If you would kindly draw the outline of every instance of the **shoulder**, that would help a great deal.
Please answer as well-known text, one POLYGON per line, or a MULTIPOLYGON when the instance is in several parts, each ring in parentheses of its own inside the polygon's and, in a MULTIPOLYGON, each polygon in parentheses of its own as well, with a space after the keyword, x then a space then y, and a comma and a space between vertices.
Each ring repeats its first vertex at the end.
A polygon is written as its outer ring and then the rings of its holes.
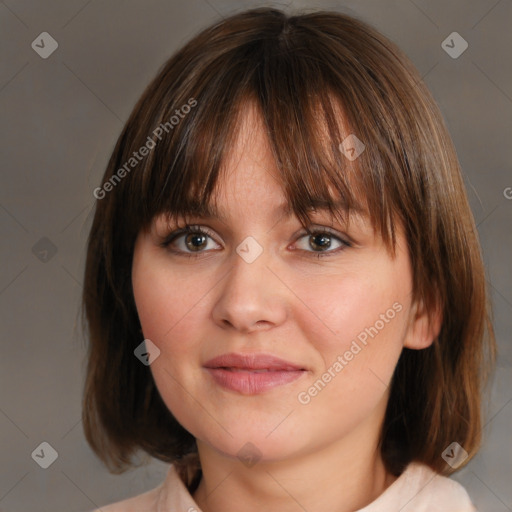
POLYGON ((451 479, 435 472, 429 467, 423 464, 412 462, 394 483, 373 503, 379 507, 374 509, 371 504, 364 512, 376 512, 381 510, 380 500, 383 506, 389 504, 400 507, 401 512, 477 512, 463 486, 451 479))
POLYGON ((150 512, 157 511, 157 509, 160 492, 162 485, 142 494, 114 503, 104 506, 102 506, 91 512, 150 512))
POLYGON ((156 512, 162 510, 187 510, 193 508, 195 504, 192 497, 178 474, 174 465, 171 465, 164 481, 157 487, 142 494, 114 503, 100 507, 90 512, 156 512))

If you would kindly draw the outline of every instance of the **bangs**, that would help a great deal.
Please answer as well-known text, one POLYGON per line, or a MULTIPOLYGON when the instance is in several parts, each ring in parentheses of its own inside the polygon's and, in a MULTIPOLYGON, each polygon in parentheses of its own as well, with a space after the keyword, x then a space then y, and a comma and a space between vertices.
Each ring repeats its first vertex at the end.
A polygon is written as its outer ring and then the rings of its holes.
MULTIPOLYGON (((134 219, 138 229, 147 229, 156 215, 165 214, 170 217, 203 216, 213 211, 212 195, 228 155, 233 150, 247 109, 255 106, 267 137, 278 171, 277 179, 293 212, 304 226, 312 223, 308 213, 319 208, 327 209, 334 216, 348 221, 351 212, 365 215, 376 232, 381 235, 388 248, 395 249, 394 211, 400 211, 396 189, 401 167, 391 138, 396 128, 384 124, 393 118, 392 107, 384 102, 385 91, 374 76, 372 86, 367 85, 371 78, 365 66, 350 54, 335 56, 321 45, 307 46, 307 35, 299 25, 284 37, 281 27, 265 27, 269 35, 231 48, 227 39, 222 40, 223 49, 215 59, 194 65, 194 69, 182 69, 180 74, 192 83, 185 93, 175 94, 172 87, 158 95, 162 99, 154 108, 152 127, 166 121, 192 98, 198 103, 173 129, 165 133, 145 163, 143 171, 130 176, 132 190, 125 208, 137 213, 134 219)), ((181 66, 188 67, 182 58, 181 66)), ((172 72, 172 61, 167 74, 172 72)))
MULTIPOLYGON (((306 119, 298 122, 299 132, 292 128, 281 134, 283 120, 289 128, 296 113, 289 111, 290 121, 284 121, 282 117, 270 114, 274 109, 270 104, 267 112, 263 111, 263 105, 258 103, 254 94, 249 94, 233 106, 232 116, 215 127, 202 125, 190 132, 185 145, 190 148, 174 172, 181 177, 179 187, 172 171, 157 173, 160 180, 154 178, 154 168, 149 170, 148 179, 154 183, 154 187, 143 201, 154 206, 147 212, 144 227, 157 215, 163 214, 170 219, 193 217, 218 217, 219 208, 216 202, 215 191, 229 169, 227 163, 232 153, 237 152, 236 146, 250 110, 255 110, 257 123, 249 129, 263 129, 266 134, 277 172, 267 169, 283 190, 288 207, 285 213, 293 213, 305 227, 311 224, 310 212, 318 210, 326 210, 343 223, 348 223, 352 212, 362 216, 370 216, 365 196, 361 193, 357 176, 358 168, 341 154, 335 142, 340 138, 326 133, 327 124, 325 112, 316 101, 315 105, 304 104, 305 109, 298 112, 306 119), (227 127, 225 133, 217 137, 222 126, 227 127)), ((336 120, 332 122, 333 130, 339 130, 336 120)), ((333 109, 329 102, 327 108, 333 109)))

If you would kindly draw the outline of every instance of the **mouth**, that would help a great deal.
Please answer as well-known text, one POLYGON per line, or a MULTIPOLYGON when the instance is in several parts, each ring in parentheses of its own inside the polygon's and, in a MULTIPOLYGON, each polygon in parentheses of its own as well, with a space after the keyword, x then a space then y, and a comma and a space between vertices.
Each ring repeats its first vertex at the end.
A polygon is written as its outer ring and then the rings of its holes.
POLYGON ((226 389, 247 395, 259 394, 295 381, 306 373, 307 369, 298 365, 267 354, 238 354, 232 353, 219 356, 206 362, 204 367, 216 384, 226 389))

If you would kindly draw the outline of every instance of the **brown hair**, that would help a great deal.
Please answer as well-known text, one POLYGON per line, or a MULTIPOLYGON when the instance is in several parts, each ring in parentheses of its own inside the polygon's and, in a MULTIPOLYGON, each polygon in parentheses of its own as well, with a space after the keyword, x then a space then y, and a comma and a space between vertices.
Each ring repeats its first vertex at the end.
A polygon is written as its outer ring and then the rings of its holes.
POLYGON ((413 460, 423 462, 442 474, 452 473, 440 455, 455 440, 473 457, 481 439, 481 394, 496 353, 484 272, 474 221, 468 204, 456 154, 438 108, 413 66, 397 47, 368 25, 340 13, 322 12, 291 16, 274 9, 255 9, 232 16, 201 32, 166 63, 137 103, 118 140, 105 173, 102 187, 94 191, 98 200, 88 242, 83 298, 83 311, 90 340, 83 409, 84 430, 89 444, 112 471, 121 471, 131 464, 137 448, 163 461, 174 461, 195 451, 195 439, 179 425, 161 399, 150 372, 132 353, 143 339, 130 281, 134 242, 140 230, 147 229, 156 214, 204 214, 225 158, 233 143, 244 107, 253 102, 259 111, 280 173, 278 177, 292 209, 305 227, 312 205, 326 206, 336 216, 338 209, 328 188, 336 190, 348 211, 362 206, 390 251, 394 250, 396 221, 403 223, 413 269, 413 298, 432 313, 439 307, 443 318, 440 334, 429 349, 402 351, 391 384, 390 397, 381 435, 381 452, 388 470, 397 475, 413 460), (341 126, 347 126, 366 146, 357 161, 351 162, 340 152, 341 126))

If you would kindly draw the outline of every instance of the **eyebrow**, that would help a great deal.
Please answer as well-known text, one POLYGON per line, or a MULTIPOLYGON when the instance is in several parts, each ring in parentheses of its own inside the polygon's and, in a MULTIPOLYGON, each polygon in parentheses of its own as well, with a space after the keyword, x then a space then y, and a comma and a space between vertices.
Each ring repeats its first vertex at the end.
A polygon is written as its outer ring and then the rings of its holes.
MULTIPOLYGON (((215 218, 223 222, 227 222, 227 218, 223 211, 218 209, 216 205, 211 203, 201 205, 199 208, 184 212, 184 215, 200 216, 206 219, 211 219, 215 218)), ((289 202, 283 202, 274 208, 273 213, 276 215, 290 217, 293 213, 293 208, 289 202)), ((328 211, 328 202, 322 198, 313 198, 308 209, 321 212, 328 211)), ((344 213, 348 212, 347 202, 342 199, 332 202, 336 210, 340 210, 344 213)), ((363 217, 367 215, 366 211, 357 204, 351 205, 351 210, 357 215, 363 217)))

